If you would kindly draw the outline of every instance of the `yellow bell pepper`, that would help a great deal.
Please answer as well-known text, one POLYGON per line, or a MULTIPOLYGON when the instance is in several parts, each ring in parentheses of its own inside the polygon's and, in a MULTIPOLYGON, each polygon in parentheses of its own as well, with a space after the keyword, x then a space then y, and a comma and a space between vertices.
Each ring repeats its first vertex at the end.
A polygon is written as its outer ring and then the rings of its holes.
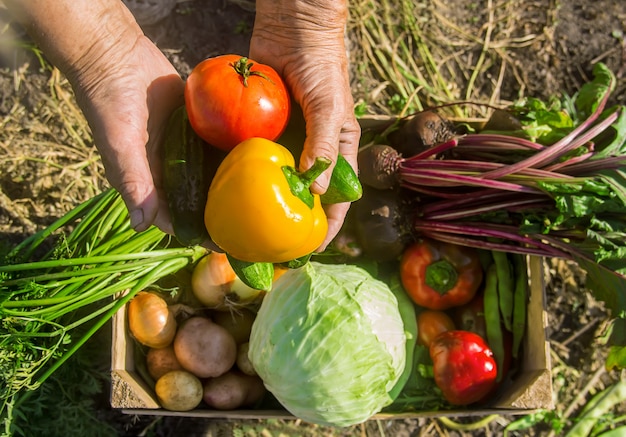
POLYGON ((330 160, 320 157, 308 171, 297 173, 293 156, 289 150, 274 142, 260 138, 253 138, 244 141, 231 150, 219 166, 209 189, 205 212, 205 224, 212 239, 220 248, 236 259, 251 262, 281 263, 309 255, 323 242, 328 230, 327 218, 321 204, 320 196, 311 193, 309 186, 330 164, 330 160))

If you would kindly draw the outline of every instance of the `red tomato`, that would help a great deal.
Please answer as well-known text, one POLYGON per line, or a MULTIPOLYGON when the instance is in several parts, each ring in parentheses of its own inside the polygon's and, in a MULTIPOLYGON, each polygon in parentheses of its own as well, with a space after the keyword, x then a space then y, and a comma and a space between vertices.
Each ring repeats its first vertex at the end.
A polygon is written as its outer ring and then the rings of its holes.
POLYGON ((433 339, 443 332, 455 330, 455 325, 451 317, 442 311, 432 310, 425 310, 420 312, 417 316, 418 339, 417 343, 429 347, 433 339))
POLYGON ((237 55, 222 55, 202 61, 193 69, 186 82, 185 89, 185 103, 191 125, 195 132, 208 143, 223 150, 229 151, 242 141, 254 137, 261 137, 274 141, 281 135, 288 123, 291 109, 289 95, 284 83, 276 71, 270 67, 237 55))
POLYGON ((415 303, 425 308, 437 310, 444 310, 467 303, 474 297, 483 280, 483 272, 477 251, 472 248, 427 239, 423 239, 408 247, 403 253, 400 265, 400 271, 402 283, 406 291, 415 303))
POLYGON ((429 351, 433 364, 433 370, 435 382, 442 392, 445 399, 453 405, 467 405, 480 401, 490 394, 496 385, 497 371, 496 363, 491 350, 479 335, 471 332, 457 330, 444 332, 435 338, 430 346, 429 351))

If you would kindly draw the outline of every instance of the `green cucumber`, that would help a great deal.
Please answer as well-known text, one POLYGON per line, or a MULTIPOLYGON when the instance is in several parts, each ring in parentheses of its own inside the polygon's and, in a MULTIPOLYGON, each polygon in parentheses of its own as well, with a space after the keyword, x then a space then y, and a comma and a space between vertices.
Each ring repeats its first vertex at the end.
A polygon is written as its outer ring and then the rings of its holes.
POLYGON ((250 262, 239 260, 227 254, 227 258, 237 277, 246 285, 257 290, 270 291, 272 287, 274 274, 274 266, 272 263, 258 262, 250 262))
POLYGON ((185 107, 181 106, 173 112, 167 124, 162 156, 163 164, 163 185, 167 200, 175 237, 183 245, 188 246, 200 244, 209 240, 209 236, 204 223, 204 213, 208 191, 213 175, 209 168, 213 165, 217 168, 217 164, 212 164, 208 154, 211 147, 200 138, 193 130, 189 122, 185 107))
POLYGON ((353 202, 361 198, 362 194, 362 187, 358 177, 352 167, 343 156, 339 154, 334 168, 331 177, 327 191, 321 197, 322 204, 329 204, 349 202, 353 202))

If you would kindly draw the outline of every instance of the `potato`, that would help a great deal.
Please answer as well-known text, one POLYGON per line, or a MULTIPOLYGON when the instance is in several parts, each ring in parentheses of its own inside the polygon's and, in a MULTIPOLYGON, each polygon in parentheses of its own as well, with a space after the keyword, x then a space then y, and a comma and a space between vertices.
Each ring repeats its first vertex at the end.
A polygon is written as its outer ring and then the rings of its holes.
POLYGON ((204 383, 203 399, 210 407, 221 410, 230 410, 245 406, 251 405, 261 398, 265 390, 259 377, 246 375, 236 370, 231 370, 218 377, 209 379, 204 383))
POLYGON ((244 374, 253 376, 257 375, 257 374, 251 362, 248 357, 249 345, 248 341, 240 345, 239 344, 237 355, 236 364, 239 370, 241 370, 244 374))
POLYGON ((151 377, 157 380, 162 376, 172 370, 182 370, 182 367, 177 359, 172 345, 162 348, 150 348, 146 355, 146 364, 147 370, 151 377))
POLYGON ((235 339, 237 344, 248 342, 253 323, 256 315, 253 311, 244 308, 226 312, 216 312, 211 316, 214 322, 228 330, 235 339))
POLYGON ((194 316, 183 322, 179 328, 174 339, 173 345, 176 357, 183 368, 200 378, 217 377, 228 371, 235 364, 237 353, 237 345, 232 335, 224 328, 205 317, 199 316, 194 316))
POLYGON ((200 379, 188 372, 183 370, 174 370, 167 373, 158 379, 155 386, 155 391, 160 404, 164 408, 173 411, 188 411, 197 407, 203 399, 203 387, 200 379))
POLYGON ((266 391, 266 389, 260 377, 256 376, 247 375, 248 393, 244 402, 243 406, 253 406, 262 399, 266 391))

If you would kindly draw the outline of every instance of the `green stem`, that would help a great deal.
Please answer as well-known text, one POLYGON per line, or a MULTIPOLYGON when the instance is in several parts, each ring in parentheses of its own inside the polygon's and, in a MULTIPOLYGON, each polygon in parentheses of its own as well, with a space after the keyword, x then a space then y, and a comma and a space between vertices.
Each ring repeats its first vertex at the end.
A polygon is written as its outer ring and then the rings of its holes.
POLYGON ((443 423, 447 427, 456 431, 471 431, 481 429, 486 427, 500 416, 497 414, 491 414, 475 422, 469 423, 459 423, 454 421, 447 417, 443 416, 438 418, 439 421, 443 423))
POLYGON ((83 216, 92 208, 100 202, 104 202, 109 197, 115 194, 111 189, 98 195, 79 205, 44 229, 27 238, 19 244, 8 254, 7 258, 11 259, 14 258, 29 259, 38 246, 57 230, 83 216))
MULTIPOLYGON (((71 267, 112 262, 123 262, 137 260, 147 259, 151 260, 166 259, 176 255, 192 255, 199 250, 193 247, 166 249, 134 253, 123 253, 111 255, 90 256, 78 258, 62 259, 34 262, 0 266, 0 273, 17 271, 64 267, 71 267)), ((2 284, 8 284, 13 281, 6 281, 2 284)), ((79 271, 70 273, 79 274, 79 271)))
POLYGON ((426 269, 425 282, 427 285, 441 295, 445 295, 450 290, 455 287, 458 281, 458 273, 454 265, 447 260, 443 259, 434 262, 428 265, 426 269))
POLYGON ((243 84, 246 88, 248 85, 247 81, 250 76, 257 76, 269 81, 271 83, 273 83, 270 78, 263 73, 258 71, 252 71, 251 69, 255 63, 249 62, 249 58, 243 57, 236 62, 230 64, 234 69, 242 78, 243 84))
POLYGON ((312 209, 314 205, 314 197, 310 190, 310 187, 317 177, 323 173, 331 165, 332 161, 325 157, 317 157, 313 165, 308 169, 302 172, 298 172, 295 168, 288 166, 283 166, 282 170, 289 185, 292 194, 300 199, 312 209))
MULTIPOLYGON (((101 317, 100 317, 80 339, 57 360, 40 376, 36 380, 35 386, 39 386, 75 353, 81 347, 107 322, 112 318, 114 314, 134 297, 141 290, 165 276, 181 269, 190 261, 188 260, 175 259, 164 262, 146 275, 124 296, 116 300, 114 305, 101 317)), ((18 407, 33 394, 32 389, 19 397, 15 403, 15 407, 18 407)))
POLYGON ((68 237, 67 242, 73 253, 77 252, 84 255, 90 253, 92 249, 97 248, 106 241, 109 232, 114 235, 120 233, 121 229, 114 228, 112 224, 121 219, 128 220, 127 210, 120 196, 112 198, 110 203, 104 203, 99 205, 91 211, 89 215, 82 220, 68 237))

